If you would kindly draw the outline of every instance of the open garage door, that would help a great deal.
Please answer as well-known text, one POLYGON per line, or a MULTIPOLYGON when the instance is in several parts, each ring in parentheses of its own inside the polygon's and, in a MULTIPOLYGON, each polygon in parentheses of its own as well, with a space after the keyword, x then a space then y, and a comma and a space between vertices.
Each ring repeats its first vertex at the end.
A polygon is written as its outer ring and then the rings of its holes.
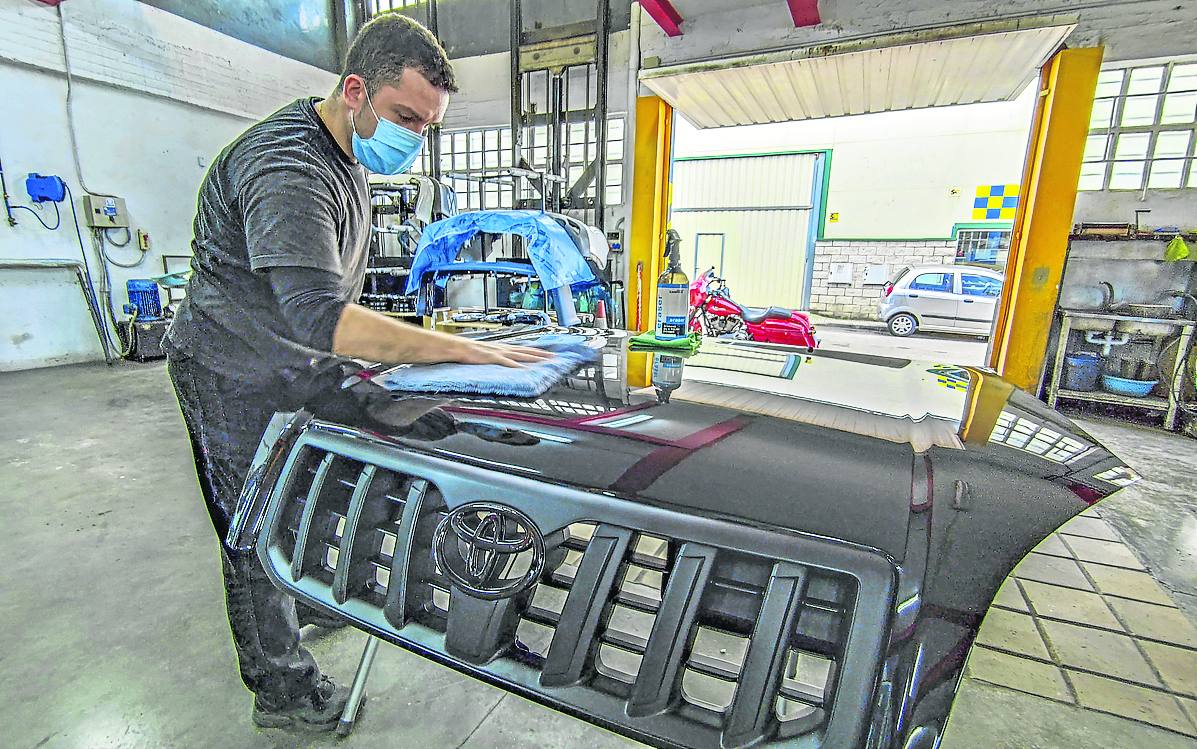
POLYGON ((683 237, 682 264, 688 274, 703 272, 712 266, 727 280, 734 299, 749 306, 804 307, 807 269, 821 211, 818 188, 823 160, 822 153, 679 159, 674 163, 671 225, 683 237))
POLYGON ((1076 25, 1057 17, 1011 21, 997 21, 847 41, 729 59, 707 61, 645 69, 639 73, 641 81, 698 128, 758 124, 1014 99, 1038 74, 1039 69, 1076 25))

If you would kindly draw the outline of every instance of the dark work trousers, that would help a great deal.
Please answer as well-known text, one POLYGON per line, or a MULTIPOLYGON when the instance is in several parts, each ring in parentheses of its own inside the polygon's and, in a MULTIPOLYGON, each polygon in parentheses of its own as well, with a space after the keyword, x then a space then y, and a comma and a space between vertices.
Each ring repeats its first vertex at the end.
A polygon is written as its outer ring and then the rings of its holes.
MULTIPOLYGON (((321 675, 311 654, 301 646, 295 599, 272 585, 255 553, 234 552, 223 542, 245 477, 265 427, 276 410, 283 410, 278 390, 248 387, 211 371, 188 358, 172 356, 167 365, 190 437, 199 483, 220 543, 228 615, 243 681, 263 705, 280 707, 312 691, 321 675)), ((301 607, 300 617, 311 611, 301 607)))

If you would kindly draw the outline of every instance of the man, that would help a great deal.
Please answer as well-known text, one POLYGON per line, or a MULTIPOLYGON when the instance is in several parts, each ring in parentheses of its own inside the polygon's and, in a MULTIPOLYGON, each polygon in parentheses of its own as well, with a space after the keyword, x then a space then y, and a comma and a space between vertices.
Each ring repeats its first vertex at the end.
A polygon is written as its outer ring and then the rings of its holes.
MULTIPOLYGON (((193 277, 167 337, 168 367, 192 443, 201 488, 217 533, 223 539, 261 434, 275 411, 296 409, 314 394, 305 383, 337 356, 383 362, 452 362, 519 366, 547 355, 535 350, 473 342, 404 324, 355 304, 363 284, 370 227, 370 203, 366 171, 393 175, 408 169, 420 153, 425 128, 440 121, 456 85, 446 54, 429 31, 402 16, 388 14, 365 25, 351 46, 338 87, 327 99, 299 99, 247 130, 215 159, 200 189, 193 239, 193 277)), ((295 602, 270 583, 256 558, 220 544, 229 618, 243 682, 255 695, 253 719, 259 726, 333 728, 347 700, 347 691, 322 675, 310 654, 300 645, 299 626, 320 622, 319 613, 305 607, 297 615, 295 602)))

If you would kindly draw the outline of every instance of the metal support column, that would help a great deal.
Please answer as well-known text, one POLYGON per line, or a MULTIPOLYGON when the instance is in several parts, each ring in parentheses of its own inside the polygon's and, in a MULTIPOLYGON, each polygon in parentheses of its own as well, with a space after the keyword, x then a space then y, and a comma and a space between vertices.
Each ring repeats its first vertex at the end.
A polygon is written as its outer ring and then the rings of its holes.
POLYGON ((595 181, 595 226, 605 230, 605 207, 608 123, 609 54, 610 14, 609 0, 598 0, 597 16, 598 22, 596 41, 596 99, 595 103, 596 117, 596 141, 598 152, 596 156, 597 165, 595 181))
MULTIPOLYGON (((429 176, 433 179, 438 181, 442 180, 441 155, 441 127, 439 124, 428 128, 427 139, 430 161, 429 176)), ((444 45, 439 33, 439 18, 437 0, 428 0, 428 30, 444 45)))
MULTIPOLYGON (((666 231, 668 224, 671 184, 673 108, 657 96, 644 96, 637 99, 633 171, 631 225, 627 244, 628 282, 625 320, 628 326, 641 332, 655 326, 656 280, 662 270, 666 231)), ((628 353, 628 385, 634 387, 646 387, 651 379, 651 357, 642 353, 628 353)))
MULTIPOLYGON (((510 0, 510 77, 509 81, 511 90, 510 106, 511 122, 511 168, 520 168, 523 151, 524 122, 523 107, 523 76, 520 65, 520 49, 523 37, 522 26, 522 0, 510 0)), ((522 179, 518 176, 513 176, 512 180, 514 205, 518 207, 522 188, 522 179)))
POLYGON ((1039 95, 1024 172, 1001 305, 990 348, 989 365, 1021 389, 1037 393, 1040 386, 1073 217, 1077 189, 1095 89, 1103 52, 1101 48, 1066 49, 1053 56, 1042 70, 1039 95))

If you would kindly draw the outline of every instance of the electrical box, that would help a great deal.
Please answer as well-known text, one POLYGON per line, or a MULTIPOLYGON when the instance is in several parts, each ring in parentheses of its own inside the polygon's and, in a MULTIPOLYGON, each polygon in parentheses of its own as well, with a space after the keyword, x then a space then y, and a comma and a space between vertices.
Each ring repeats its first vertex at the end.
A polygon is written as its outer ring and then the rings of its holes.
POLYGON ((888 282, 890 277, 889 268, 888 264, 867 264, 865 267, 863 285, 883 285, 888 282))
POLYGON ((829 275, 828 282, 832 284, 853 284, 853 263, 829 263, 829 275))
POLYGON ((118 197, 95 195, 83 195, 83 202, 85 220, 88 226, 96 228, 128 228, 130 224, 124 199, 118 197))

